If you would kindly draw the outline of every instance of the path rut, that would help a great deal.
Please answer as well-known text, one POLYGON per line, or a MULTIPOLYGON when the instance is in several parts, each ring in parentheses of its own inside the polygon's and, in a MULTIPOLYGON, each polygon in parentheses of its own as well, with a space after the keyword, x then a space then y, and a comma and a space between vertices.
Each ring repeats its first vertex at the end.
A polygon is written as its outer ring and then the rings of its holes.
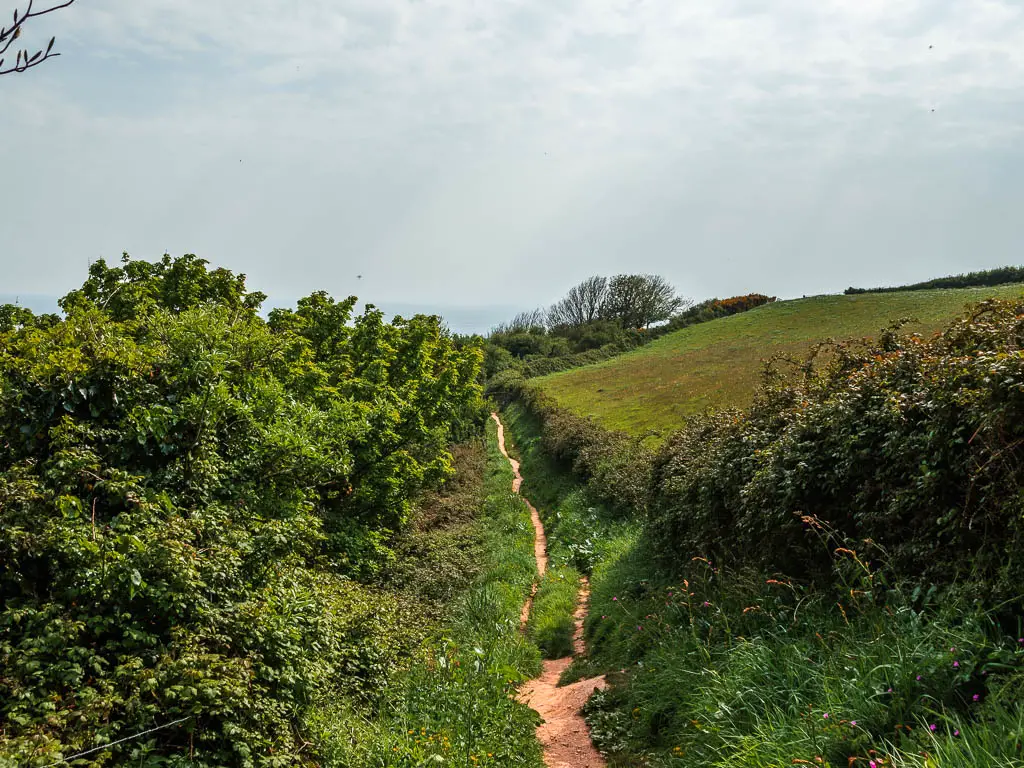
MULTIPOLYGON (((516 698, 539 713, 543 720, 536 733, 543 748, 545 765, 549 768, 604 768, 606 761, 592 744, 589 730, 580 710, 594 691, 606 687, 604 676, 587 679, 562 687, 557 686, 559 678, 572 662, 572 656, 544 662, 541 675, 523 685, 516 698)), ((589 598, 589 583, 582 577, 574 617, 573 654, 585 653, 583 623, 587 614, 589 598)), ((528 500, 523 498, 529 508, 535 532, 534 549, 539 577, 543 577, 548 564, 546 536, 537 510, 528 500)), ((495 412, 492 417, 496 423, 499 449, 511 465, 514 475, 512 492, 519 493, 522 482, 519 462, 509 456, 505 446, 503 423, 495 412)), ((535 582, 530 596, 525 603, 521 615, 521 623, 525 627, 539 583, 535 582)))

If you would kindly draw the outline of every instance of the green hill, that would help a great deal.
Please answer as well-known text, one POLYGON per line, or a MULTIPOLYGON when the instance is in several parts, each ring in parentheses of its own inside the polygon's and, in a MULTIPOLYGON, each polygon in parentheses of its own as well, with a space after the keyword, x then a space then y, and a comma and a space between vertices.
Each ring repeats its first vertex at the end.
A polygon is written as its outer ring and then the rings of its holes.
POLYGON ((543 389, 564 405, 581 414, 591 416, 604 426, 640 435, 651 430, 663 436, 679 426, 686 417, 710 407, 743 406, 750 402, 761 372, 763 361, 778 353, 802 354, 816 342, 830 337, 839 340, 872 336, 895 319, 906 317, 916 318, 906 329, 929 334, 963 311, 966 305, 989 298, 1017 297, 1024 294, 1024 284, 994 287, 848 295, 829 295, 774 303, 741 314, 690 327, 665 336, 641 348, 608 361, 535 379, 543 389))

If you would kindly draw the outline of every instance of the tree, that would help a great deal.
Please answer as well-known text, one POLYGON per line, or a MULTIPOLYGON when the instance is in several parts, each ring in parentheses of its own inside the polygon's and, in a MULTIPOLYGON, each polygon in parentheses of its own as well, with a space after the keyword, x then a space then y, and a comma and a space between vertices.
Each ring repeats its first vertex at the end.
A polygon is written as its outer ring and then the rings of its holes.
POLYGON ((34 0, 29 0, 26 10, 22 13, 15 9, 12 26, 0 28, 0 75, 23 72, 40 64, 48 59, 61 55, 53 51, 55 36, 51 38, 46 48, 37 50, 34 54, 30 54, 29 49, 18 50, 15 64, 4 69, 4 55, 16 40, 20 38, 23 32, 26 22, 33 18, 39 17, 67 7, 73 4, 76 0, 70 0, 48 8, 44 10, 33 10, 34 0))
POLYGON ((656 322, 667 320, 676 312, 693 303, 678 296, 671 284, 661 276, 646 274, 628 275, 622 274, 611 278, 608 284, 608 294, 603 304, 604 318, 617 320, 624 328, 645 328, 656 322))
POLYGON ((534 333, 543 335, 546 331, 546 323, 547 313, 539 308, 533 310, 520 312, 510 321, 499 324, 492 329, 491 335, 501 335, 521 333, 534 333))
POLYGON ((548 311, 547 320, 549 327, 579 327, 599 319, 608 296, 608 279, 601 276, 592 276, 570 289, 564 298, 554 304, 548 311))

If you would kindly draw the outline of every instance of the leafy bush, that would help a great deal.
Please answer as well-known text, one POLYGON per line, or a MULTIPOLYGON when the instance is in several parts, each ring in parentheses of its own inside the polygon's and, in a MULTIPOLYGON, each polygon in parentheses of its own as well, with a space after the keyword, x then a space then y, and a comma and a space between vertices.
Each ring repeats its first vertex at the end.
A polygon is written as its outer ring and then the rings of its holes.
POLYGON ((443 635, 426 644, 417 662, 395 677, 373 713, 368 716, 352 709, 351 704, 341 699, 311 714, 313 732, 326 744, 324 764, 341 768, 383 767, 414 768, 435 763, 493 767, 513 765, 538 768, 542 765, 539 745, 535 737, 537 715, 514 699, 515 686, 540 672, 539 653, 520 630, 519 615, 536 573, 530 512, 521 498, 511 493, 512 470, 497 448, 495 427, 489 421, 486 500, 477 525, 482 541, 480 571, 474 582, 450 608, 451 619, 443 628, 443 635))
POLYGON ((845 294, 856 294, 958 288, 978 286, 992 286, 1024 282, 1024 267, 1007 266, 1000 268, 973 272, 931 280, 903 286, 863 289, 851 287, 845 290, 845 294))
POLYGON ((655 459, 648 531, 665 561, 682 563, 695 554, 708 554, 726 562, 754 564, 796 576, 827 574, 830 565, 811 535, 814 517, 862 545, 865 557, 884 558, 900 578, 945 585, 970 577, 984 581, 992 601, 1017 600, 1024 573, 1024 493, 1021 486, 1024 432, 1024 303, 991 301, 983 304, 930 341, 889 330, 876 343, 838 346, 825 367, 803 366, 803 377, 770 376, 749 412, 725 412, 698 417, 666 443, 655 459))
POLYGON ((350 323, 354 297, 339 303, 320 292, 302 300, 295 311, 274 311, 266 323, 255 314, 263 295, 245 291, 244 276, 207 268, 202 259, 165 259, 158 263, 93 264, 86 284, 61 300, 67 317, 56 322, 21 317, 0 335, 0 742, 0 756, 31 766, 182 718, 185 723, 97 754, 97 759, 145 765, 279 765, 307 760, 300 723, 312 701, 328 696, 375 691, 384 685, 420 622, 416 610, 394 597, 351 581, 375 575, 392 559, 389 540, 406 523, 415 495, 450 476, 449 441, 478 427, 484 413, 476 380, 482 354, 475 348, 457 349, 435 318, 417 317, 387 325, 373 308, 350 323))

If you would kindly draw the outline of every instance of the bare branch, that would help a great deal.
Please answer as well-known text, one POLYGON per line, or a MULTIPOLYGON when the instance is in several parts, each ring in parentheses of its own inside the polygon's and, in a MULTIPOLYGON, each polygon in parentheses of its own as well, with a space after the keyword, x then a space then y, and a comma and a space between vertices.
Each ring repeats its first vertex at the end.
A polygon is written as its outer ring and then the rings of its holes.
MULTIPOLYGON (((4 55, 16 40, 20 38, 25 24, 28 20, 49 14, 72 5, 76 0, 68 0, 40 11, 33 10, 34 0, 29 0, 26 10, 19 15, 19 11, 15 8, 12 26, 0 28, 0 56, 4 55)), ((56 39, 52 37, 46 49, 39 49, 33 54, 27 49, 23 49, 17 52, 15 64, 4 70, 3 66, 5 59, 0 57, 0 75, 23 72, 41 64, 46 60, 61 55, 52 51, 56 39)))

